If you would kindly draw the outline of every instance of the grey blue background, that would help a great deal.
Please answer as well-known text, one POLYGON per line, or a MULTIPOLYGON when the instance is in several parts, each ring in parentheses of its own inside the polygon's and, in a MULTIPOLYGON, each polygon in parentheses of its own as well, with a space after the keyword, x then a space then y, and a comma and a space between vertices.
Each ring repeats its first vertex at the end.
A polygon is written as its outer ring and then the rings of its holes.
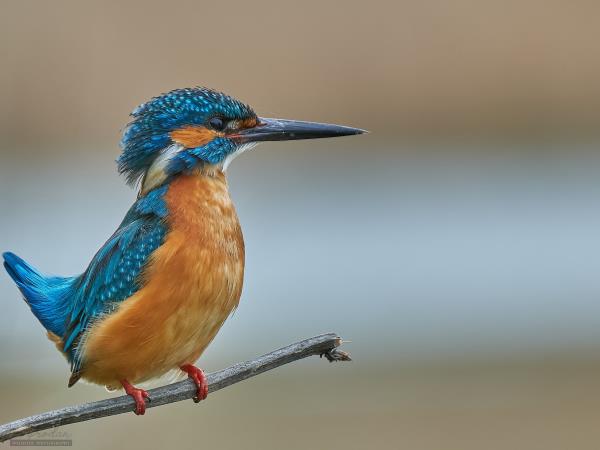
MULTIPOLYGON (((598 441, 600 353, 600 162, 598 124, 600 107, 597 6, 591 2, 436 1, 296 3, 102 2, 10 2, 0 5, 0 250, 12 250, 47 273, 78 274, 121 220, 136 194, 116 172, 119 133, 133 107, 151 96, 178 87, 200 84, 223 90, 251 104, 263 116, 334 122, 369 129, 369 135, 333 140, 264 144, 234 161, 229 170, 230 188, 242 223, 247 247, 246 279, 241 304, 198 364, 210 371, 321 332, 334 331, 351 342, 344 346, 354 357, 353 363, 332 365, 316 358, 291 365, 218 393, 199 406, 189 402, 151 410, 145 417, 121 416, 64 428, 76 448, 240 447, 287 448, 539 449, 595 448, 598 441)), ((0 275, 0 422, 48 409, 112 395, 97 387, 82 384, 67 390, 68 366, 46 338, 7 275, 0 275)))

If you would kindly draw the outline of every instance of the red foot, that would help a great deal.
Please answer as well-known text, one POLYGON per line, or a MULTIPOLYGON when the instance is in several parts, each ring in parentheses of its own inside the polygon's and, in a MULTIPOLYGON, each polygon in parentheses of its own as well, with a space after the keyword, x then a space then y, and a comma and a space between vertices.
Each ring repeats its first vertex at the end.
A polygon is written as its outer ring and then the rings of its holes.
POLYGON ((146 408, 146 399, 150 402, 150 398, 148 394, 145 390, 137 388, 130 384, 127 380, 123 379, 121 383, 126 393, 133 398, 136 404, 135 415, 144 415, 146 408))
POLYGON ((200 369, 191 364, 185 364, 180 367, 182 371, 186 372, 190 378, 194 381, 197 387, 197 395, 193 399, 196 403, 207 398, 208 392, 208 383, 205 375, 202 369, 200 369))

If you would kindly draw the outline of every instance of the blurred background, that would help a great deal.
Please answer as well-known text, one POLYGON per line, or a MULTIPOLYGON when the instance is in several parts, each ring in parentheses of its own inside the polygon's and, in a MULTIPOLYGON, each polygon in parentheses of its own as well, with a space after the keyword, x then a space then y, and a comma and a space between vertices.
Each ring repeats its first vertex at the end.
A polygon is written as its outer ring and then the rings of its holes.
MULTIPOLYGON (((290 365, 216 393, 200 406, 187 402, 151 410, 143 419, 132 414, 64 427, 75 448, 177 448, 356 449, 596 449, 600 436, 600 151, 600 3, 591 1, 444 1, 244 2, 154 1, 100 2, 23 0, 0 2, 0 250, 12 250, 44 271, 67 275, 81 272, 97 249, 115 229, 136 195, 115 172, 119 136, 131 110, 149 97, 177 87, 204 85, 222 90, 252 105, 260 115, 339 123, 369 129, 370 135, 333 140, 266 144, 234 161, 228 175, 247 243, 247 270, 242 302, 199 363, 210 372, 315 334, 331 330, 352 341, 345 346, 355 361, 331 366, 317 357, 290 365)), ((68 369, 4 272, 0 276, 0 422, 67 405, 114 395, 84 383, 67 390, 68 369)))

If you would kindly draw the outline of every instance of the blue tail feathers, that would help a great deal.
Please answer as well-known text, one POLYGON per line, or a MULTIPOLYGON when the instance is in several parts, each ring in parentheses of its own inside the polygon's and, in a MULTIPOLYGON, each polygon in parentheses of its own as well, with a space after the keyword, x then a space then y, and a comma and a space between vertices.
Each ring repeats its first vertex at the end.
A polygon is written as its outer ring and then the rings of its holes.
POLYGON ((17 285, 34 314, 45 328, 58 336, 62 337, 65 332, 65 324, 70 304, 69 300, 75 279, 74 277, 48 277, 44 276, 22 259, 9 251, 2 255, 4 259, 4 266, 8 273, 17 285))

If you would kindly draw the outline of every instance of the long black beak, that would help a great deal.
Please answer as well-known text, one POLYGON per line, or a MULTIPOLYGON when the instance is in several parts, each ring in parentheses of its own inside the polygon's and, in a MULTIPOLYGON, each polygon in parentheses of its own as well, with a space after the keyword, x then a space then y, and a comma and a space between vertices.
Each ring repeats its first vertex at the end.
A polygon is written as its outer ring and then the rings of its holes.
POLYGON ((243 130, 228 137, 240 143, 268 141, 277 141, 326 138, 362 134, 367 131, 360 129, 330 124, 290 120, 265 118, 260 118, 257 126, 243 130))

